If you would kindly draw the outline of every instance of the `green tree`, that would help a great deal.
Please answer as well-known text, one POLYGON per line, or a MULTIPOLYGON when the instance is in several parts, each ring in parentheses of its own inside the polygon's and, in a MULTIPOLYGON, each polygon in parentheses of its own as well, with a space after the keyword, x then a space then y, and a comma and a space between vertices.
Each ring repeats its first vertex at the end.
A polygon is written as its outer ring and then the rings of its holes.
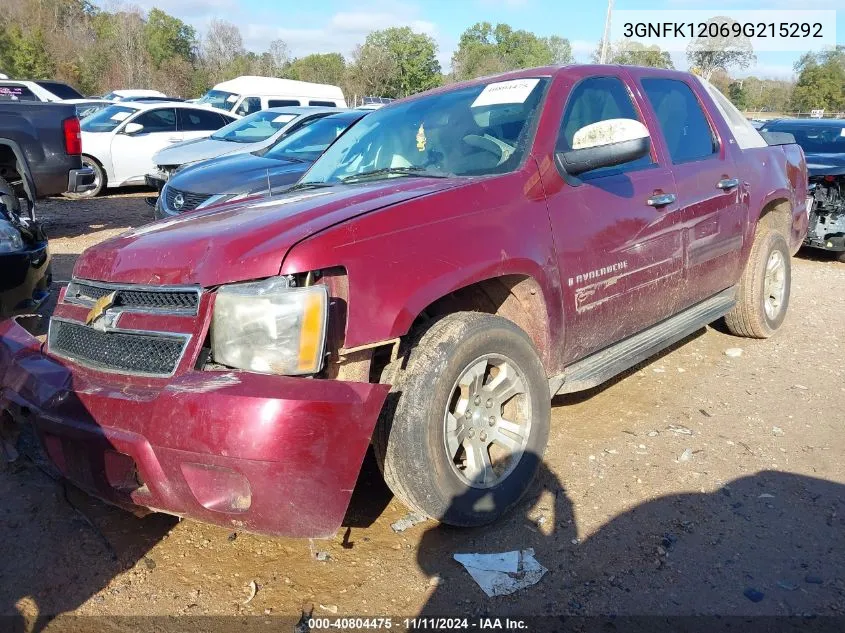
POLYGON ((370 33, 366 38, 364 46, 386 51, 394 61, 394 70, 387 83, 386 93, 379 96, 402 97, 438 86, 442 84, 441 68, 437 58, 437 45, 431 36, 414 32, 410 27, 392 27, 387 29, 370 33))
MULTIPOLYGON (((636 41, 624 39, 611 44, 607 63, 614 64, 642 66, 671 69, 674 67, 670 54, 656 45, 648 46, 636 41)), ((593 61, 598 63, 600 58, 602 42, 600 41, 593 55, 593 61)))
POLYGON ((285 71, 285 76, 291 79, 334 85, 340 85, 344 80, 346 72, 346 64, 342 55, 338 53, 329 53, 327 54, 314 54, 293 60, 285 71))
POLYGON ((815 54, 809 53, 805 55, 796 63, 795 68, 800 73, 792 95, 792 108, 799 110, 823 109, 836 112, 845 110, 845 46, 837 46, 836 49, 815 54))
POLYGON ((165 61, 170 60, 176 57, 189 61, 193 59, 196 47, 196 33, 193 27, 157 8, 153 8, 148 14, 144 28, 146 48, 155 69, 159 69, 165 61))
MULTIPOLYGON (((756 61, 750 40, 745 36, 735 37, 725 36, 696 38, 686 47, 687 58, 691 68, 705 79, 709 80, 714 72, 721 69, 727 72, 732 68, 746 68, 756 61)), ((721 16, 709 19, 707 24, 716 24, 715 28, 731 34, 731 28, 736 22, 729 18, 721 16)))
POLYGON ((2 62, 3 66, 3 72, 10 76, 29 79, 52 79, 55 69, 55 65, 53 60, 47 52, 45 38, 40 29, 25 33, 19 26, 15 25, 5 31, 4 38, 5 43, 3 47, 4 58, 2 62))
POLYGON ((347 68, 346 78, 343 84, 343 89, 348 101, 356 101, 358 97, 367 96, 389 96, 393 79, 398 72, 396 61, 389 51, 381 47, 368 44, 357 46, 352 54, 352 61, 347 68))
POLYGON ((494 26, 488 22, 479 22, 464 31, 452 59, 453 71, 456 79, 462 80, 510 70, 555 64, 571 63, 573 61, 569 41, 558 36, 543 38, 524 30, 515 30, 507 24, 498 24, 494 26))
POLYGON ((741 110, 746 110, 748 107, 748 102, 747 93, 744 87, 744 82, 736 82, 731 83, 728 90, 728 97, 735 107, 741 110))

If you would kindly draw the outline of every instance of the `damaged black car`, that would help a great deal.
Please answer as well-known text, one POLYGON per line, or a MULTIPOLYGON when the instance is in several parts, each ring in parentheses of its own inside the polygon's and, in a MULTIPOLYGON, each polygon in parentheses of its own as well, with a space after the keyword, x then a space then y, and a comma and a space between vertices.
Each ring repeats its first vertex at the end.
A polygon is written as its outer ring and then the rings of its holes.
POLYGON ((784 119, 767 122, 760 132, 785 133, 790 134, 805 152, 809 175, 808 196, 812 198, 812 205, 809 209, 809 226, 804 245, 835 252, 839 261, 845 262, 845 119, 784 119))
POLYGON ((7 182, 0 177, 0 272, 0 319, 34 312, 49 298, 51 280, 49 251, 47 238, 40 223, 21 213, 21 206, 16 194, 7 182))

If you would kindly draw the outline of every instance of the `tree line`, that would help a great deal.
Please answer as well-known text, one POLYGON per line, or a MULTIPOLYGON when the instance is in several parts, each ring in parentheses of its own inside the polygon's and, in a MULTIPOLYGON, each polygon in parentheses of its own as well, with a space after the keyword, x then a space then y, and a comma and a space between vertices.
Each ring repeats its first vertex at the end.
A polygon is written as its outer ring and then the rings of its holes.
MULTIPOLYGON (((574 63, 570 41, 558 35, 544 37, 503 24, 480 22, 463 31, 451 60, 450 72, 440 67, 435 39, 404 26, 372 31, 346 58, 338 53, 320 53, 292 58, 284 41, 275 39, 262 53, 247 50, 238 26, 222 20, 212 20, 202 36, 190 25, 156 7, 147 12, 128 4, 117 4, 107 11, 86 0, 4 0, 0 16, 0 72, 16 78, 57 79, 72 84, 86 94, 101 94, 116 88, 154 88, 173 96, 196 97, 220 81, 247 74, 279 77, 340 85, 350 100, 356 96, 402 97, 443 84, 533 66, 574 63)), ((690 67, 716 84, 740 109, 780 111, 816 108, 845 110, 845 46, 831 52, 804 55, 795 66, 798 82, 751 77, 734 81, 728 73, 731 68, 746 68, 755 60, 752 52, 727 46, 722 52, 687 50, 690 67)), ((673 68, 671 56, 657 47, 625 40, 609 43, 606 62, 673 68)), ((599 62, 601 42, 592 58, 599 62)))

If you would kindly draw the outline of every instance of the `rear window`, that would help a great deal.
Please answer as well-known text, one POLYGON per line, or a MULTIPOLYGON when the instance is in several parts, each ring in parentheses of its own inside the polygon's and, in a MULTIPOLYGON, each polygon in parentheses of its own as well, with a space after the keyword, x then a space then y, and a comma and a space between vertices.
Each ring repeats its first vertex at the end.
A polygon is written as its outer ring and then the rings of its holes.
POLYGON ((793 135, 795 141, 807 153, 845 153, 845 126, 821 123, 817 125, 798 123, 791 123, 787 121, 775 123, 764 126, 765 131, 788 133, 793 135))
POLYGON ((740 148, 745 149, 768 146, 766 142, 752 124, 747 119, 718 89, 709 82, 699 77, 698 79, 708 92, 714 101, 717 108, 729 125, 740 148))
POLYGON ((313 100, 308 102, 308 106, 314 106, 333 107, 337 107, 334 101, 321 101, 313 100))
POLYGON ((268 99, 268 108, 282 107, 301 106, 300 102, 298 100, 282 99, 268 99))
POLYGON ((82 94, 70 86, 61 82, 47 81, 35 81, 36 84, 49 91, 61 99, 75 99, 84 98, 82 94))
POLYGON ((0 85, 0 99, 7 101, 41 101, 30 89, 20 84, 6 84, 4 85, 0 85))

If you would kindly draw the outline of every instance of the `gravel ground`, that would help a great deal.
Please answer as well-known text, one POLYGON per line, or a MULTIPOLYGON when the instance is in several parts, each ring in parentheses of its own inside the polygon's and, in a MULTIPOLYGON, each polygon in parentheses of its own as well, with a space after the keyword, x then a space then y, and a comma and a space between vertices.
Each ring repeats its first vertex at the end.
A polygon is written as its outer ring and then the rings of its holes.
MULTIPOLYGON (((90 499, 73 488, 53 481, 27 462, 0 476, 0 615, 22 615, 25 621, 62 613, 86 615, 295 615, 314 608, 314 615, 408 616, 417 614, 578 615, 608 614, 845 615, 845 435, 842 430, 845 267, 822 254, 802 253, 793 262, 793 301, 783 330, 769 342, 728 336, 716 323, 657 358, 592 393, 554 400, 552 435, 540 478, 524 502, 501 522, 483 529, 457 530, 426 522, 395 534, 390 525, 408 513, 389 493, 369 458, 358 484, 346 528, 333 539, 308 541, 254 536, 160 515, 138 518, 90 499), (487 598, 451 556, 456 552, 497 552, 530 547, 549 572, 534 586, 508 597, 487 598), (724 354, 729 347, 742 349, 739 357, 724 354)), ((141 193, 124 193, 88 202, 48 201, 39 210, 53 239, 56 279, 68 280, 74 259, 84 248, 152 217, 141 193)), ((62 618, 47 625, 47 630, 62 630, 62 618)))

